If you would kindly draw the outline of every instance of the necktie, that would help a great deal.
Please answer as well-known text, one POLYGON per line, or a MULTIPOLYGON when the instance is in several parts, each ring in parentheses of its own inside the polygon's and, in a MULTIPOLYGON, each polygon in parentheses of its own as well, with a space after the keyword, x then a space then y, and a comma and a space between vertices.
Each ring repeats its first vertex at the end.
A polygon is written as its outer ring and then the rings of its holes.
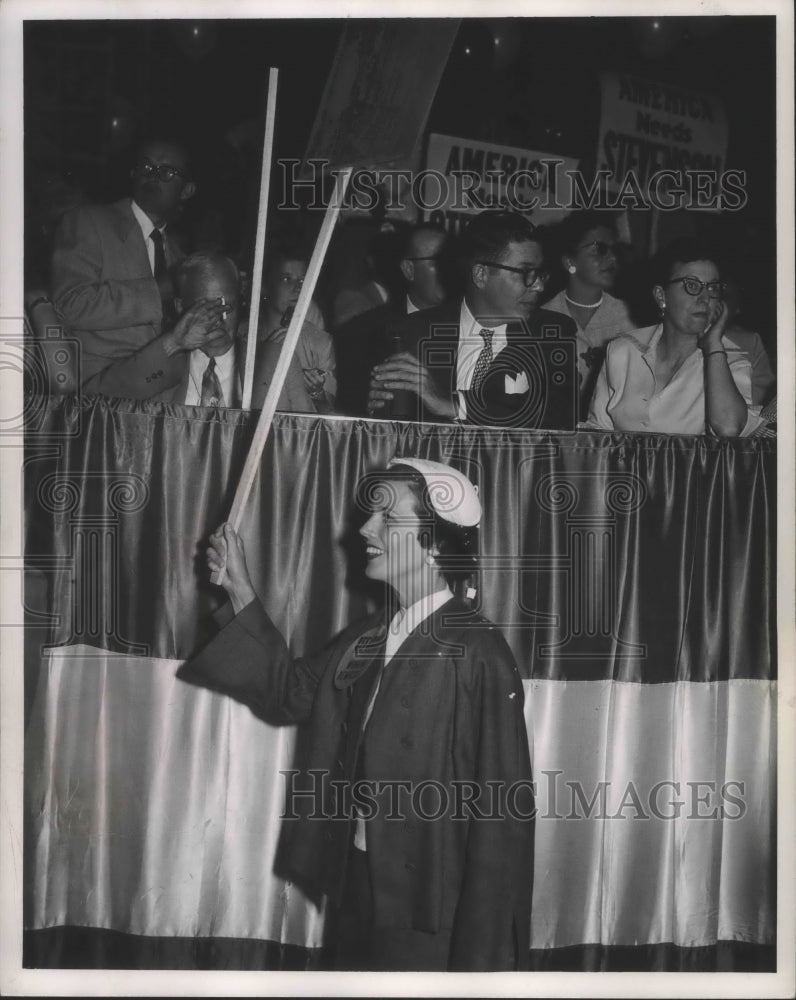
POLYGON ((494 330, 488 329, 481 329, 480 334, 484 341, 484 345, 480 352, 476 361, 470 388, 470 392, 476 392, 482 384, 493 359, 492 346, 492 339, 494 335, 494 330))
POLYGON ((224 404, 220 383, 216 371, 216 363, 214 358, 210 358, 209 362, 203 376, 202 383, 200 405, 205 406, 223 406, 224 404))
POLYGON ((159 229, 155 228, 151 232, 149 237, 154 245, 154 278, 159 283, 167 277, 168 272, 165 255, 163 235, 159 229))

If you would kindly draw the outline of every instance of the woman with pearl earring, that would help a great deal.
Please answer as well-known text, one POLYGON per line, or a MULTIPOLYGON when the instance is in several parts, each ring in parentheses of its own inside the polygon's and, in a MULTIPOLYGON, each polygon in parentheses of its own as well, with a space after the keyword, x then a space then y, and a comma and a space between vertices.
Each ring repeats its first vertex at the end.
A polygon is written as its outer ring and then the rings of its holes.
POLYGON ((362 476, 355 498, 367 580, 385 588, 383 607, 351 626, 317 654, 294 658, 290 649, 301 636, 283 636, 268 615, 249 574, 243 539, 227 524, 209 538, 208 568, 220 573, 229 601, 216 616, 221 631, 178 671, 180 679, 230 695, 271 725, 298 724, 291 782, 286 789, 281 841, 274 871, 300 888, 317 905, 326 897, 328 943, 334 951, 334 969, 352 971, 520 971, 529 963, 534 814, 533 782, 521 675, 504 636, 472 603, 482 509, 476 485, 452 465, 402 455, 362 476))
POLYGON ((607 343, 622 333, 635 328, 626 303, 610 294, 617 273, 616 234, 611 220, 605 211, 588 210, 574 213, 565 220, 560 229, 561 263, 566 275, 566 287, 546 303, 545 308, 571 316, 577 325, 577 350, 580 387, 580 410, 582 419, 587 415, 591 397, 604 357, 607 343))
POLYGON ((729 312, 723 297, 725 288, 715 249, 694 240, 679 240, 665 249, 656 259, 653 295, 661 320, 655 325, 624 334, 611 343, 594 392, 589 419, 591 425, 608 430, 689 435, 711 434, 720 437, 747 436, 761 426, 760 407, 752 402, 750 359, 727 331, 729 312))

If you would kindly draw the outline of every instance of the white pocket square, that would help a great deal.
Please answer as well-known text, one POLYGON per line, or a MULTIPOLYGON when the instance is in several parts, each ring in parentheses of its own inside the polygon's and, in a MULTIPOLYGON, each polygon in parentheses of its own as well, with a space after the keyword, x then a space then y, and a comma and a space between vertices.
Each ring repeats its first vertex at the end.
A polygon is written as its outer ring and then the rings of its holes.
POLYGON ((528 378, 526 372, 522 371, 515 376, 505 375, 505 392, 507 395, 522 394, 528 393, 530 388, 528 378))

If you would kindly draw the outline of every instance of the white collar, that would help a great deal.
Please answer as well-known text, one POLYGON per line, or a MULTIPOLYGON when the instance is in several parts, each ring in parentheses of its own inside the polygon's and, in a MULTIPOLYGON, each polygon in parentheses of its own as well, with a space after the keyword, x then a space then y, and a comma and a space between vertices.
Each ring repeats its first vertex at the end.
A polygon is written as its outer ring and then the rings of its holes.
MULTIPOLYGON (((226 379, 230 377, 233 371, 235 362, 234 343, 228 351, 221 355, 215 357, 216 367, 220 379, 226 379)), ((202 376, 211 359, 200 349, 195 349, 191 354, 191 368, 202 376)))
POLYGON ((166 224, 159 227, 155 226, 143 210, 134 199, 131 199, 131 207, 133 214, 141 229, 145 239, 149 239, 151 233, 156 227, 163 234, 165 234, 166 224))
POLYGON ((425 595, 406 609, 399 610, 390 622, 390 631, 400 631, 402 635, 407 635, 413 631, 427 618, 446 603, 454 596, 451 590, 447 587, 432 594, 425 595))
MULTIPOLYGON (((460 338, 481 340, 480 331, 485 328, 473 315, 467 304, 466 299, 463 297, 460 313, 459 330, 460 328, 460 338)), ((504 340, 506 335, 507 324, 505 323, 497 326, 489 327, 485 329, 492 329, 494 333, 493 342, 504 340)))

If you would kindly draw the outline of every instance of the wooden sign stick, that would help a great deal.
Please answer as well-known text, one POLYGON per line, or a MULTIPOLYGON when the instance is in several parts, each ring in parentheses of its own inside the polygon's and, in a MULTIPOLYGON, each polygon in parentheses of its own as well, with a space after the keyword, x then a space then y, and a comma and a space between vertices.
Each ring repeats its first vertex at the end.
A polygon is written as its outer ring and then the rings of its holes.
MULTIPOLYGON (((234 530, 238 531, 244 507, 250 493, 278 402, 332 234, 338 216, 341 209, 352 168, 348 167, 337 173, 335 189, 325 215, 294 313, 289 325, 270 386, 267 392, 255 432, 235 495, 228 521, 234 530)), ((211 574, 211 583, 220 584, 223 579, 224 572, 211 574)))
POLYGON ((266 114, 256 238, 252 276, 247 344, 243 382, 242 409, 249 409, 251 405, 255 354, 257 342, 264 250, 271 174, 278 76, 278 69, 270 68, 269 76, 266 114))

